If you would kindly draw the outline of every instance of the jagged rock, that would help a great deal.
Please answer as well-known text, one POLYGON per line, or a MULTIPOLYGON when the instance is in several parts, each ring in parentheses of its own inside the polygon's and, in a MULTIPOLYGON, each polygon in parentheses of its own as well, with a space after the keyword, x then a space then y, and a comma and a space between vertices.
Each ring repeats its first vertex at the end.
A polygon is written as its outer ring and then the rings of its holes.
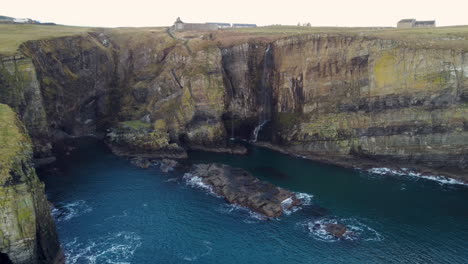
POLYGON ((178 166, 178 162, 174 160, 167 159, 163 159, 160 164, 160 167, 162 171, 166 173, 173 170, 174 168, 178 166))
POLYGON ((329 224, 325 224, 325 230, 336 238, 338 238, 338 239, 343 237, 347 230, 347 228, 345 225, 337 223, 338 224, 331 223, 327 223, 329 224))
POLYGON ((132 164, 140 168, 145 168, 145 169, 150 167, 152 163, 151 162, 149 159, 138 157, 134 158, 133 157, 130 161, 132 164))
POLYGON ((51 209, 45 195, 44 184, 37 178, 32 161, 32 145, 23 125, 17 118, 15 113, 7 106, 0 103, 0 203, 1 207, 0 214, 0 262, 16 264, 35 264, 64 263, 64 257, 58 239, 54 222, 50 213, 51 209))
POLYGON ((269 217, 279 217, 283 214, 285 210, 289 210, 301 204, 301 200, 298 199, 294 193, 266 182, 262 182, 243 169, 235 168, 221 164, 198 164, 193 166, 191 172, 185 176, 192 177, 199 177, 206 185, 210 186, 215 193, 224 197, 229 203, 247 207, 253 211, 269 217))

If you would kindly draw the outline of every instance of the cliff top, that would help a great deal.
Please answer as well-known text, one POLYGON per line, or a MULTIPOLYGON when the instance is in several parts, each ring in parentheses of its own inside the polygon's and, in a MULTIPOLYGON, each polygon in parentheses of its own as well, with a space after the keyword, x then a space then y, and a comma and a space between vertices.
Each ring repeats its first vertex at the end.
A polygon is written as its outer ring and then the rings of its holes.
POLYGON ((22 129, 19 121, 17 117, 15 112, 8 106, 4 104, 0 104, 0 146, 2 146, 0 149, 0 186, 3 182, 5 176, 6 177, 10 174, 11 167, 14 163, 14 159, 16 159, 31 150, 30 143, 29 139, 22 129))
MULTIPOLYGON (((229 46, 244 43, 249 40, 272 41, 290 36, 311 35, 334 35, 377 38, 396 41, 404 45, 412 47, 455 49, 468 50, 468 26, 441 27, 435 28, 413 28, 407 29, 385 28, 353 28, 331 27, 310 27, 288 26, 268 26, 266 27, 225 29, 209 33, 209 38, 203 38, 203 46, 212 45, 229 46)), ((0 54, 7 55, 12 55, 16 53, 21 43, 30 40, 44 39, 81 34, 94 31, 103 31, 112 35, 125 38, 132 37, 139 37, 153 38, 162 36, 190 40, 199 38, 202 33, 208 36, 208 32, 185 32, 168 35, 165 28, 160 27, 154 28, 111 28, 107 29, 56 25, 56 26, 25 24, 0 24, 0 54)))
POLYGON ((41 39, 58 37, 77 34, 87 32, 92 30, 92 28, 55 25, 18 24, 0 24, 0 54, 7 55, 12 55, 16 53, 19 46, 24 42, 30 40, 34 40, 41 39))

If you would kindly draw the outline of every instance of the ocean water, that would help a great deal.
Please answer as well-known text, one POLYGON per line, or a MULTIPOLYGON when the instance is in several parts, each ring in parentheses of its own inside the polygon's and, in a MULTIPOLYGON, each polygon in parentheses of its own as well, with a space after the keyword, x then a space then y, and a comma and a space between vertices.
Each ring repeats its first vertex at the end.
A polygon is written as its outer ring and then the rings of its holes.
POLYGON ((457 184, 447 184, 424 178, 397 174, 389 175, 346 169, 288 156, 261 148, 251 147, 250 155, 240 156, 201 152, 191 152, 189 163, 218 162, 244 168, 259 178, 300 193, 310 200, 310 204, 281 218, 266 221, 245 209, 228 205, 220 198, 183 177, 183 171, 174 171, 164 175, 158 168, 142 169, 133 166, 126 159, 112 155, 102 144, 92 140, 84 140, 81 147, 59 161, 60 173, 41 172, 40 177, 45 182, 48 198, 55 206, 53 213, 57 223, 60 238, 67 255, 68 263, 132 263, 136 264, 159 263, 395 263, 468 263, 468 187, 457 184), (331 239, 323 230, 313 230, 314 223, 328 223, 339 222, 348 225, 352 231, 342 240, 331 239), (327 217, 317 217, 314 205, 320 205, 330 211, 327 217))

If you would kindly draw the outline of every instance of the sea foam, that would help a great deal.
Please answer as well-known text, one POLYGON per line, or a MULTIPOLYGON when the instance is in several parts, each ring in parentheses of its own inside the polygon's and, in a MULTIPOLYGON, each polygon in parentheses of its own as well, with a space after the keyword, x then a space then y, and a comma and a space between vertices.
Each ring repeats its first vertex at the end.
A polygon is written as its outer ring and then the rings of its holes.
POLYGON ((335 242, 340 240, 357 241, 355 240, 370 241, 380 241, 384 240, 384 236, 379 233, 374 229, 363 223, 359 220, 355 218, 345 218, 339 219, 330 217, 321 218, 321 219, 310 221, 306 221, 299 224, 304 226, 313 237, 318 240, 325 242, 335 242), (325 228, 327 224, 342 224, 346 226, 347 230, 341 239, 338 239, 328 232, 327 232, 325 228))
POLYGON ((383 167, 381 168, 374 168, 367 170, 370 173, 382 175, 408 176, 418 178, 435 181, 441 184, 462 185, 468 186, 468 184, 464 182, 452 178, 444 177, 446 176, 429 175, 425 175, 421 173, 413 171, 407 168, 396 169, 392 169, 383 167))
POLYGON ((54 218, 55 218, 57 222, 66 221, 68 221, 74 218, 90 212, 92 211, 92 208, 83 200, 73 201, 75 202, 66 203, 62 203, 56 204, 52 210, 52 214, 54 218))
POLYGON ((140 236, 133 232, 117 232, 119 233, 109 235, 92 240, 89 240, 85 242, 81 242, 79 238, 75 238, 72 241, 63 243, 67 263, 72 264, 86 264, 109 263, 118 263, 122 264, 131 263, 131 260, 137 248, 139 248, 142 244, 140 236))

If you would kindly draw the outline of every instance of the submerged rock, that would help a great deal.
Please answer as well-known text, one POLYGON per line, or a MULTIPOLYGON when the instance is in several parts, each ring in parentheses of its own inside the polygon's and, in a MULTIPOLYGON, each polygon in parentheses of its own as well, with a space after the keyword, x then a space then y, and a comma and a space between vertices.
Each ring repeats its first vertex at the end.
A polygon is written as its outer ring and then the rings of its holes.
POLYGON ((253 176, 245 170, 231 167, 227 165, 219 164, 197 164, 192 167, 190 177, 199 177, 203 183, 209 186, 217 194, 224 197, 230 203, 246 207, 257 213, 273 218, 282 216, 285 211, 288 211, 302 204, 301 200, 297 198, 296 194, 285 189, 275 186, 271 183, 263 182, 253 176))
POLYGON ((132 164, 140 168, 144 168, 145 169, 150 167, 152 163, 151 162, 149 159, 138 157, 134 158, 133 157, 130 161, 132 164))
POLYGON ((169 159, 163 159, 160 163, 160 169, 164 172, 166 173, 170 171, 175 170, 173 169, 179 165, 179 163, 177 161, 169 159))

